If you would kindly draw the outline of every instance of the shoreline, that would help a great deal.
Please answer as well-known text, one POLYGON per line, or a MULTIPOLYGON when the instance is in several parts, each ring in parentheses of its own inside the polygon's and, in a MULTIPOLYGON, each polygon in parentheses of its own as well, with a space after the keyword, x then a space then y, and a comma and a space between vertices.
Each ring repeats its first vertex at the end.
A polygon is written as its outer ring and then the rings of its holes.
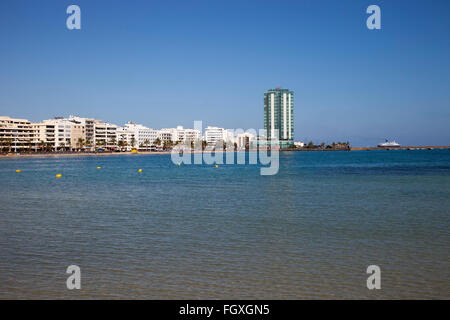
MULTIPOLYGON (((170 155, 172 151, 143 151, 139 152, 116 152, 112 153, 108 152, 93 153, 89 152, 57 153, 21 153, 17 154, 13 153, 7 154, 0 154, 0 159, 35 158, 53 158, 76 157, 108 156, 121 155, 129 156, 150 155, 170 155)), ((403 147, 351 147, 348 149, 293 149, 279 150, 280 152, 315 151, 358 151, 381 150, 417 150, 450 149, 450 146, 407 146, 403 147)), ((185 152, 188 153, 200 153, 197 151, 185 152)), ((232 151, 235 152, 249 152, 248 150, 246 151, 232 151)), ((250 150, 255 152, 258 150, 250 150)), ((205 151, 201 152, 205 154, 205 151)))
POLYGON ((100 153, 79 152, 69 153, 30 153, 8 154, 0 154, 0 159, 15 158, 51 158, 74 157, 79 157, 102 156, 125 155, 137 155, 160 154, 170 154, 170 151, 165 151, 155 152, 149 151, 147 152, 122 152, 112 153, 108 152, 100 153))

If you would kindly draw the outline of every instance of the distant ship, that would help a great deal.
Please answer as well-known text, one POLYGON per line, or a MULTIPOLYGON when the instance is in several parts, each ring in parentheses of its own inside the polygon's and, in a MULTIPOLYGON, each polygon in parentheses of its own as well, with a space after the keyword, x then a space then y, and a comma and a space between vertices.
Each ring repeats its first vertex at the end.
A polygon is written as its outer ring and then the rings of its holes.
POLYGON ((400 143, 399 145, 396 141, 388 141, 386 138, 385 142, 378 144, 378 147, 400 147, 400 143))

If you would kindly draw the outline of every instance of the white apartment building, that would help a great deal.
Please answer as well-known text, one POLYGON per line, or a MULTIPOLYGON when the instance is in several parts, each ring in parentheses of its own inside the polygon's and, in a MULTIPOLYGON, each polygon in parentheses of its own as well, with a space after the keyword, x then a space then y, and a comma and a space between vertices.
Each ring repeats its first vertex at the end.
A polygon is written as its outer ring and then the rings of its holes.
POLYGON ((129 128, 125 126, 123 127, 118 127, 116 131, 117 137, 117 144, 120 150, 122 150, 131 151, 132 147, 136 144, 135 132, 131 130, 127 129, 129 128))
POLYGON ((84 142, 84 148, 87 149, 91 149, 91 151, 94 147, 95 135, 95 119, 89 118, 84 118, 76 116, 70 115, 68 119, 69 120, 75 123, 78 123, 84 126, 84 134, 83 138, 84 142))
POLYGON ((236 141, 237 147, 240 150, 244 150, 251 147, 252 143, 256 138, 256 137, 254 134, 247 132, 243 133, 238 134, 235 141, 236 141))
POLYGON ((205 128, 205 139, 208 144, 208 145, 212 146, 216 145, 217 142, 222 141, 228 143, 234 143, 234 138, 233 133, 234 132, 218 127, 209 126, 205 128))
POLYGON ((16 152, 21 149, 23 150, 31 148, 34 132, 31 122, 25 119, 19 119, 11 118, 7 116, 0 116, 0 144, 2 149, 7 148, 12 151, 16 152))
POLYGON ((198 130, 194 129, 184 128, 181 126, 177 126, 177 134, 178 136, 176 141, 187 142, 191 142, 196 141, 201 139, 201 132, 198 130))
POLYGON ((112 149, 116 148, 117 144, 117 130, 118 126, 110 123, 106 123, 100 120, 94 120, 94 140, 96 148, 103 147, 107 148, 112 149))
POLYGON ((55 124, 49 123, 45 123, 41 122, 39 123, 32 123, 33 131, 34 133, 32 142, 35 147, 35 150, 41 150, 48 149, 55 150, 55 124))
POLYGON ((141 150, 146 150, 150 148, 154 143, 157 138, 159 138, 159 130, 152 129, 147 127, 140 124, 136 124, 131 122, 129 122, 123 127, 132 132, 133 132, 135 140, 135 147, 141 150))
POLYGON ((47 144, 52 144, 54 150, 65 149, 73 149, 77 148, 77 141, 79 138, 83 138, 84 130, 83 126, 67 119, 61 118, 55 118, 53 119, 45 120, 41 123, 34 124, 39 133, 36 136, 38 144, 42 141, 47 144))
POLYGON ((165 128, 160 130, 161 136, 165 135, 164 139, 162 137, 161 140, 164 140, 163 141, 169 139, 169 132, 171 135, 170 139, 174 142, 183 142, 200 140, 201 138, 201 132, 198 130, 186 128, 183 128, 183 126, 178 126, 175 128, 165 128))
POLYGON ((174 141, 173 129, 169 128, 167 128, 159 130, 159 138, 162 142, 166 141, 171 142, 169 141, 174 141))

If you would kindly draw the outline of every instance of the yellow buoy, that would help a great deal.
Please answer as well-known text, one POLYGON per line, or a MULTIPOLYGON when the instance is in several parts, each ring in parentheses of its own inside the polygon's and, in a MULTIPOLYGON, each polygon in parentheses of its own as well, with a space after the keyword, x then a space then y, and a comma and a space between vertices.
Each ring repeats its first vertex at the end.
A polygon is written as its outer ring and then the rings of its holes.
POLYGON ((181 166, 181 163, 178 163, 178 166, 181 166))
POLYGON ((217 165, 214 167, 218 168, 220 166, 217 165))
POLYGON ((57 173, 56 178, 58 178, 62 177, 62 174, 58 174, 57 173))
POLYGON ((16 170, 17 173, 20 173, 22 171, 20 170, 16 170))
POLYGON ((142 169, 140 169, 137 171, 141 173, 142 171, 142 169))
POLYGON ((99 167, 98 165, 97 169, 101 169, 100 165, 99 167))

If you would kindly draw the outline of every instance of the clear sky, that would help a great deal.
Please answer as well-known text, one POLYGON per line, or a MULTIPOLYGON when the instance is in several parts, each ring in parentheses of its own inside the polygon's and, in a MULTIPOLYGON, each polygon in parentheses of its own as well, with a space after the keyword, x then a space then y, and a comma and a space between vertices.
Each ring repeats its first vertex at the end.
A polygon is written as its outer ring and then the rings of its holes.
POLYGON ((0 114, 37 121, 58 116, 76 115, 96 118, 117 124, 132 121, 156 128, 180 126, 193 127, 193 120, 203 120, 204 124, 232 128, 263 128, 263 92, 277 86, 295 91, 295 140, 312 140, 316 142, 349 141, 355 146, 372 146, 386 138, 395 140, 404 145, 450 145, 450 1, 311 0, 282 1, 212 0, 155 1, 111 0, 45 0, 39 1, 1 0, 0 8, 0 114), (373 3, 381 7, 381 30, 367 30, 365 9, 373 3), (66 25, 66 9, 72 3, 81 7, 81 30, 67 30, 66 25))

